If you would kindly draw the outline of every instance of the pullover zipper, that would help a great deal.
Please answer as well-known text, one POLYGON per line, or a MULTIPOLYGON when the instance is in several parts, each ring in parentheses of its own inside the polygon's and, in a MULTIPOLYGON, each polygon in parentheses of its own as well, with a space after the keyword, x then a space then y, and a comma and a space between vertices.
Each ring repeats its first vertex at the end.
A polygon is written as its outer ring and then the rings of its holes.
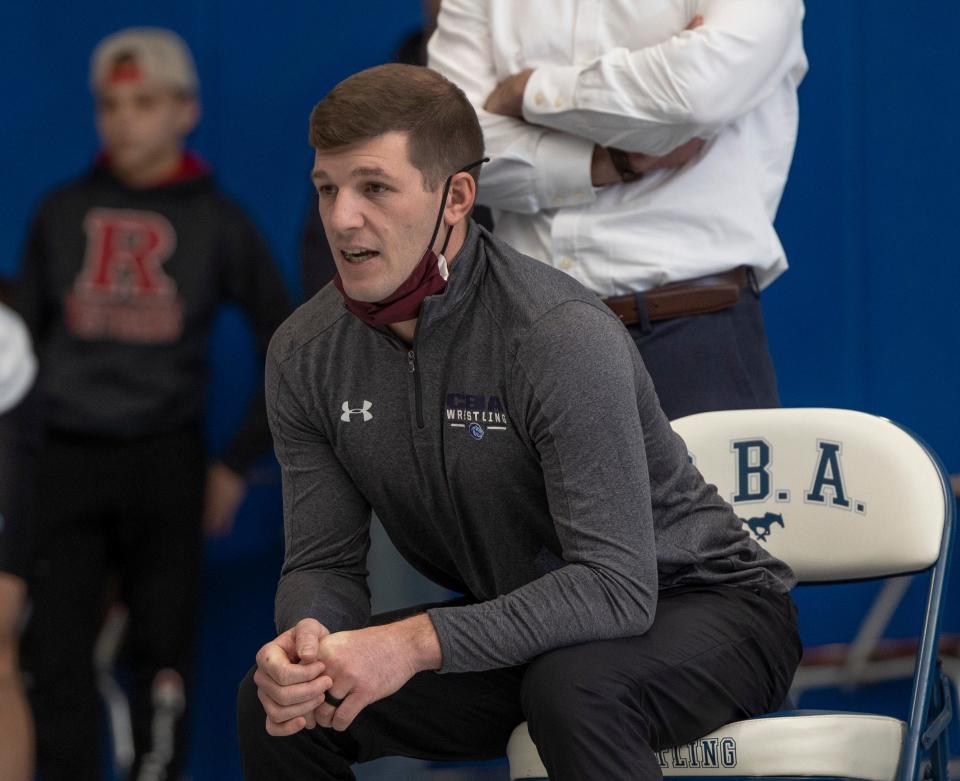
POLYGON ((416 412, 416 419, 418 428, 424 428, 424 424, 422 410, 422 403, 420 379, 419 374, 417 371, 415 350, 411 349, 407 352, 409 372, 413 375, 415 390, 416 412))

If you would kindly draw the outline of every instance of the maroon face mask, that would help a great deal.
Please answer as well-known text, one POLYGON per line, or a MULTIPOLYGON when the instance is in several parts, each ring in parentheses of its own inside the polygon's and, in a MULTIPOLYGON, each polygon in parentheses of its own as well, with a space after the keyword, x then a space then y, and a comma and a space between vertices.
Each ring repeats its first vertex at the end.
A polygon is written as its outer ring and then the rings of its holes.
MULTIPOLYGON (((345 293, 339 271, 334 277, 333 282, 342 295, 346 308, 365 323, 372 326, 381 326, 415 319, 419 314, 424 298, 443 292, 446 286, 448 275, 447 264, 443 254, 449 242, 453 227, 449 226, 439 257, 432 248, 442 223, 442 217, 452 179, 452 174, 445 183, 436 224, 426 250, 415 268, 403 283, 387 298, 379 302, 362 302, 351 298, 345 293)), ((459 169, 456 173, 466 172, 489 159, 485 158, 459 169)))
POLYGON ((346 307, 350 312, 372 327, 412 320, 418 316, 423 300, 428 296, 443 292, 447 283, 447 272, 445 259, 442 263, 433 249, 428 249, 406 280, 388 298, 378 302, 365 302, 352 299, 345 293, 339 271, 334 278, 334 284, 341 293, 346 307))

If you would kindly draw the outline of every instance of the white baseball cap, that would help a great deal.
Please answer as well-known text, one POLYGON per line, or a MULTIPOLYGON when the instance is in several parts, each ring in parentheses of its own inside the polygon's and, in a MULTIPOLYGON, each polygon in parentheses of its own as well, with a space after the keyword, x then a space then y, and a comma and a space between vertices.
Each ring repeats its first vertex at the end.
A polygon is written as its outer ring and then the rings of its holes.
POLYGON ((189 49, 181 37, 168 29, 151 27, 124 28, 102 40, 95 49, 91 58, 90 81, 91 90, 96 91, 100 85, 117 80, 135 80, 142 79, 160 83, 186 93, 196 93, 200 87, 193 59, 189 49))

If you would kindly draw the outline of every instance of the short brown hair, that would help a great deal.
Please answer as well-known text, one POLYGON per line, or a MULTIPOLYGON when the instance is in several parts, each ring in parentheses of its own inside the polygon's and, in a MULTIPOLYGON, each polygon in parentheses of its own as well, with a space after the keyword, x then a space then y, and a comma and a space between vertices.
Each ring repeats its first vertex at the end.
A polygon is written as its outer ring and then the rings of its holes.
MULTIPOLYGON (((392 63, 371 68, 353 75, 336 85, 312 111, 309 126, 309 144, 317 150, 331 150, 369 140, 389 132, 404 132, 408 134, 408 152, 411 164, 422 173, 426 187, 431 190, 459 169, 483 157, 484 151, 483 135, 475 111, 460 88, 435 71, 419 66, 392 63)), ((478 168, 469 172, 477 179, 478 168)))

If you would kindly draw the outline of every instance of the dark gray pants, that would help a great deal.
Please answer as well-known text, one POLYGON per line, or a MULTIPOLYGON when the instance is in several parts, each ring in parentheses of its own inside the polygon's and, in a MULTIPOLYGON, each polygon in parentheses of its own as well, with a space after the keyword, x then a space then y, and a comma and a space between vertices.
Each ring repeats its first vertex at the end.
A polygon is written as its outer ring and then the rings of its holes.
POLYGON ((628 327, 651 377, 663 410, 670 420, 703 411, 776 407, 780 405, 775 372, 769 352, 758 294, 749 289, 743 289, 738 304, 720 311, 653 322, 647 330, 637 324, 628 327))
POLYGON ((502 756, 512 729, 524 719, 553 781, 580 781, 591 778, 622 779, 657 779, 662 775, 654 751, 691 741, 731 721, 777 709, 784 700, 801 653, 793 604, 788 596, 748 588, 704 587, 661 594, 653 627, 643 636, 587 643, 554 650, 521 667, 462 674, 420 673, 397 693, 366 708, 344 734, 320 728, 283 738, 270 737, 265 730, 265 718, 250 672, 239 687, 238 722, 244 775, 248 781, 272 780, 347 781, 354 778, 349 765, 390 755, 441 760, 487 759, 502 756))

